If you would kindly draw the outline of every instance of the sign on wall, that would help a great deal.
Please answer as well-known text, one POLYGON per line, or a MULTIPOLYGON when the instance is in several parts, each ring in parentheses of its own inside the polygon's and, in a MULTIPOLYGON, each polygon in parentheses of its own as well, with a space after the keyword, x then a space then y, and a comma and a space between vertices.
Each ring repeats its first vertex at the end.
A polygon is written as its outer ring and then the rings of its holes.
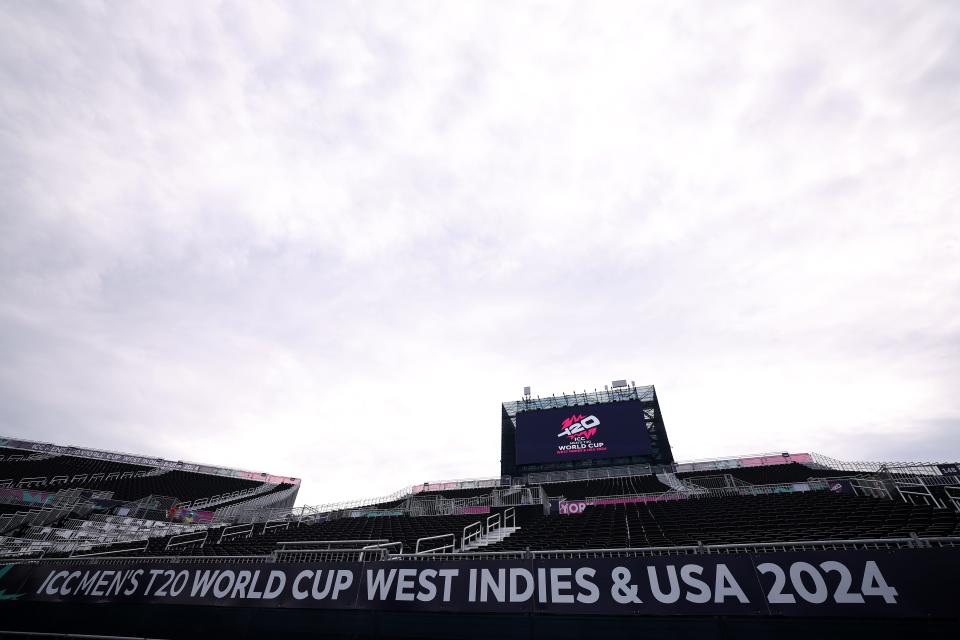
POLYGON ((810 616, 855 617, 957 617, 955 577, 960 571, 960 551, 953 548, 895 551, 850 551, 666 556, 638 558, 542 559, 499 561, 382 561, 365 563, 241 564, 202 564, 146 563, 139 565, 82 564, 6 565, 0 571, 0 613, 6 600, 90 603, 135 603, 288 608, 375 609, 462 612, 539 612, 572 614, 810 616))

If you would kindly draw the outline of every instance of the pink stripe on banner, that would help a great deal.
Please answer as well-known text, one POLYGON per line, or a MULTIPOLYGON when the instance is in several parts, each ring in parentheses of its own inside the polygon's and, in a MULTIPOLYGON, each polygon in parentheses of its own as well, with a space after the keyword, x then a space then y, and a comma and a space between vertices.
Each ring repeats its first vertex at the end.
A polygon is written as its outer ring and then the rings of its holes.
POLYGON ((474 506, 470 507, 464 507, 462 513, 465 514, 486 514, 490 513, 491 508, 488 506, 474 506))
POLYGON ((771 456, 763 456, 748 458, 739 458, 740 466, 747 467, 786 464, 791 462, 804 463, 812 462, 812 456, 807 453, 801 453, 799 454, 790 454, 786 456, 779 455, 771 456))
POLYGON ((684 499, 679 495, 673 495, 669 496, 637 496, 618 498, 607 498, 588 500, 586 501, 588 505, 602 505, 639 503, 677 500, 684 499))

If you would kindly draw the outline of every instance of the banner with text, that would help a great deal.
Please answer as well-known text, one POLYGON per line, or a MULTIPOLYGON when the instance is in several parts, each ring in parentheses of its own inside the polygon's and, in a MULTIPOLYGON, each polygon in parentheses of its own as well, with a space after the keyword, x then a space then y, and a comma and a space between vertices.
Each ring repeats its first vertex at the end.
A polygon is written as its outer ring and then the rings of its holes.
POLYGON ((106 565, 86 564, 5 565, 0 571, 0 600, 94 603, 165 603, 221 606, 408 610, 462 612, 524 612, 653 615, 742 615, 928 617, 957 618, 955 583, 960 571, 960 549, 928 549, 924 550, 811 552, 614 558, 495 561, 387 561, 383 562, 239 565, 179 564, 106 565))

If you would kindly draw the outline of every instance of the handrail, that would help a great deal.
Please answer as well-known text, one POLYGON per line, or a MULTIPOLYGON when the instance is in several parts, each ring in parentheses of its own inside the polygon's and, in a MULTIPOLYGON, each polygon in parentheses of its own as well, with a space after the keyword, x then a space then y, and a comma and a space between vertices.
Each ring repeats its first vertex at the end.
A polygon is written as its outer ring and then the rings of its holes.
MULTIPOLYGON (((960 547, 960 537, 940 537, 879 538, 794 541, 675 546, 612 548, 542 550, 532 551, 489 551, 466 553, 449 553, 435 552, 405 553, 390 555, 387 559, 391 561, 414 560, 439 560, 548 558, 563 555, 575 555, 592 557, 662 555, 678 555, 682 553, 717 553, 725 551, 771 551, 818 547, 823 550, 834 550, 846 548, 861 549, 872 546, 876 548, 904 548, 923 549, 945 547, 960 547)), ((81 562, 113 563, 169 562, 174 563, 193 562, 197 563, 242 561, 255 562, 271 562, 273 558, 269 555, 201 556, 88 556, 68 558, 10 558, 3 561, 9 564, 36 564, 81 562)), ((362 549, 344 550, 343 551, 362 551, 362 549)))
POLYGON ((173 547, 183 546, 199 542, 202 547, 205 544, 209 535, 209 530, 204 529, 175 536, 170 538, 164 548, 164 550, 168 550, 173 547), (178 540, 178 538, 186 538, 190 536, 195 536, 202 533, 202 536, 194 540, 178 540))
MULTIPOLYGON (((816 550, 811 548, 816 547, 822 550, 877 548, 906 548, 921 549, 945 547, 960 547, 960 537, 911 537, 907 538, 883 538, 773 542, 702 545, 684 545, 661 547, 648 547, 569 549, 525 551, 490 551, 428 554, 430 560, 447 560, 525 558, 546 558, 575 555, 579 557, 591 557, 663 555, 679 555, 685 553, 718 553, 726 551, 760 552, 796 549, 816 550)), ((426 554, 408 554, 390 557, 394 561, 427 559, 426 554)))
POLYGON ((450 533, 431 536, 420 538, 416 541, 415 555, 419 555, 436 553, 446 549, 456 550, 456 539, 455 534, 450 533), (445 539, 448 537, 452 542, 449 544, 421 551, 420 548, 421 542, 433 540, 445 539))
POLYGON ((268 530, 280 528, 289 529, 290 521, 285 519, 275 519, 273 520, 265 521, 264 526, 261 532, 261 535, 265 534, 268 530))
POLYGON ((483 529, 482 521, 478 521, 464 527, 461 538, 461 548, 463 548, 475 540, 479 540, 482 535, 483 529), (468 529, 471 530, 468 534, 468 529), (476 527, 475 531, 472 530, 476 527))
POLYGON ((188 563, 208 563, 251 562, 265 563, 272 561, 272 557, 268 555, 239 555, 227 556, 223 555, 211 556, 181 556, 177 555, 163 556, 99 556, 86 555, 62 558, 14 558, 4 559, 4 564, 12 564, 33 565, 55 563, 59 564, 75 562, 105 564, 129 564, 159 562, 167 562, 175 564, 188 563))
POLYGON ((361 562, 367 559, 365 553, 371 551, 378 551, 381 553, 375 555, 377 559, 383 559, 386 555, 390 554, 390 548, 396 546, 400 550, 395 555, 403 555, 403 543, 400 541, 396 541, 362 547, 360 557, 361 562))
MULTIPOLYGON (((112 551, 108 550, 99 552, 74 555, 72 551, 70 557, 73 558, 81 558, 85 557, 109 555, 117 552, 114 550, 112 551)), ((135 551, 145 551, 149 546, 149 539, 142 539, 143 546, 139 548, 133 548, 123 549, 124 552, 135 551)), ((132 542, 138 542, 137 540, 132 542)))
POLYGON ((241 524, 225 527, 221 531, 217 544, 223 543, 225 539, 231 539, 243 535, 245 532, 248 539, 253 534, 254 528, 253 522, 248 524, 241 524))
POLYGON ((600 496, 589 496, 581 500, 589 502, 600 500, 614 501, 615 500, 645 502, 653 502, 684 499, 698 499, 716 497, 728 497, 732 495, 750 496, 783 493, 801 493, 809 491, 824 491, 829 490, 830 481, 849 480, 845 476, 836 478, 812 478, 804 481, 740 486, 732 486, 720 488, 702 488, 702 492, 693 493, 681 492, 674 489, 662 492, 657 492, 600 496), (796 488, 806 485, 804 489, 796 488))
POLYGON ((303 541, 283 541, 276 543, 282 551, 288 547, 306 547, 312 545, 352 544, 354 545, 362 543, 374 544, 391 542, 385 538, 379 539, 353 539, 325 540, 303 541))

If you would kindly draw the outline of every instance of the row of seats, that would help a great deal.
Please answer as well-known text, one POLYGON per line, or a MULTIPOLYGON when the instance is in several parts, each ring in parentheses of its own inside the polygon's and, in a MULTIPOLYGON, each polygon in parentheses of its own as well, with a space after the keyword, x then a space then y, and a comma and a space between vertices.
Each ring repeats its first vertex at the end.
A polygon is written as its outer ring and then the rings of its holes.
MULTIPOLYGON (((268 491, 258 494, 254 498, 261 498, 275 493, 279 493, 289 489, 294 485, 287 483, 281 483, 268 491)), ((249 500, 254 499, 249 496, 243 496, 224 502, 219 503, 215 508, 218 510, 249 500)))
POLYGON ((0 461, 7 460, 12 461, 21 460, 35 456, 43 456, 39 452, 28 450, 6 447, 0 447, 0 461))
POLYGON ((176 470, 158 475, 96 483, 95 487, 114 492, 114 500, 134 500, 151 495, 170 496, 182 501, 214 496, 241 490, 248 490, 262 483, 256 481, 231 477, 176 470))
MULTIPOLYGON (((960 536, 960 517, 956 512, 903 502, 819 492, 699 498, 651 503, 588 506, 581 515, 544 515, 539 505, 516 509, 519 530, 500 543, 484 548, 491 551, 648 547, 688 545, 883 538, 960 536)), ((169 538, 155 538, 141 554, 263 555, 272 552, 280 541, 379 539, 403 542, 405 551, 414 551, 417 538, 452 533, 459 544, 463 528, 483 518, 476 515, 453 516, 344 518, 316 524, 290 524, 288 528, 218 543, 220 530, 212 530, 203 548, 180 548, 164 551, 169 538)), ((119 553, 122 547, 110 549, 119 553)))
MULTIPOLYGON (((486 517, 481 515, 457 515, 453 516, 420 517, 398 516, 342 518, 314 524, 292 522, 284 528, 274 528, 262 534, 263 524, 255 525, 253 535, 219 541, 224 528, 211 528, 204 544, 187 545, 166 549, 173 536, 158 537, 151 539, 146 549, 138 549, 143 543, 125 543, 95 548, 90 553, 100 553, 108 550, 117 555, 143 556, 168 555, 268 555, 282 542, 348 540, 386 540, 403 543, 403 551, 415 552, 417 540, 426 537, 453 534, 458 547, 461 542, 463 528, 486 517)), ((438 540, 422 548, 447 544, 449 540, 438 540)))
POLYGON ((817 469, 795 462, 785 464, 744 467, 720 470, 687 472, 677 473, 677 477, 681 479, 690 479, 695 482, 697 478, 701 478, 722 475, 729 475, 748 484, 760 485, 803 482, 809 479, 814 478, 846 477, 852 475, 850 471, 841 471, 826 469, 817 469))
POLYGON ((611 548, 794 541, 909 537, 914 534, 924 537, 960 536, 960 518, 956 512, 896 501, 819 492, 702 498, 651 503, 588 506, 583 513, 576 515, 542 515, 524 524, 521 530, 499 544, 487 548, 492 551, 556 549, 611 548))
POLYGON ((113 499, 130 501, 151 495, 169 496, 183 501, 215 496, 240 490, 248 490, 259 485, 259 481, 178 470, 168 471, 157 475, 92 481, 88 478, 94 474, 133 473, 150 471, 150 467, 113 461, 63 455, 36 461, 0 461, 0 479, 11 479, 15 487, 19 480, 26 478, 47 477, 47 484, 38 488, 48 491, 76 487, 113 492, 113 499), (68 481, 53 485, 50 481, 59 476, 68 476, 68 481), (85 480, 74 481, 75 476, 88 476, 85 480))
POLYGON ((463 499, 488 495, 492 492, 498 489, 507 488, 505 487, 487 487, 485 488, 448 489, 433 491, 424 491, 413 494, 414 497, 423 498, 435 497, 447 499, 463 499))
MULTIPOLYGON (((46 477, 48 480, 58 476, 67 476, 71 478, 78 475, 86 475, 120 473, 149 471, 152 467, 114 461, 66 455, 59 455, 38 460, 10 460, 11 455, 7 455, 0 463, 0 479, 12 479, 14 486, 22 479, 40 477, 46 477)), ((31 455, 36 452, 20 451, 24 456, 31 455)))
POLYGON ((562 482, 545 483, 541 485, 549 497, 564 497, 569 500, 593 497, 655 493, 662 493, 668 491, 670 487, 662 483, 653 475, 646 475, 562 482))

